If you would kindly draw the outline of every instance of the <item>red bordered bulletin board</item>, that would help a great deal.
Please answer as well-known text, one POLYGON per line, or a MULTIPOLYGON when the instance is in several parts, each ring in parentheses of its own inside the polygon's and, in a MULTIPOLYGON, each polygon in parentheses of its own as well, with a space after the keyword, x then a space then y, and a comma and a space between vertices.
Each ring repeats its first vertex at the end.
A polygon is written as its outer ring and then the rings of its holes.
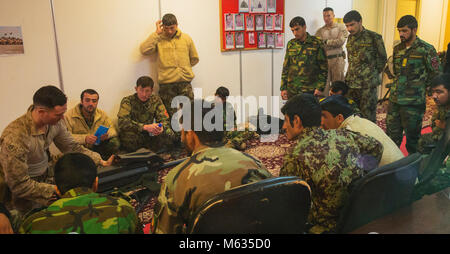
POLYGON ((285 32, 284 24, 285 22, 284 8, 285 8, 284 0, 220 0, 221 51, 254 50, 272 48, 284 48, 285 32), (262 18, 263 24, 260 23, 262 18))

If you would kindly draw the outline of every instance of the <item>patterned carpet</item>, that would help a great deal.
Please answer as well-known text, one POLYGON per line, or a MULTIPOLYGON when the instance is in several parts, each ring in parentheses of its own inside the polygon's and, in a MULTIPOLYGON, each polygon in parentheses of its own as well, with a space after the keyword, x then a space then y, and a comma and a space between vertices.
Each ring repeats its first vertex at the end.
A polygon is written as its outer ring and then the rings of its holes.
MULTIPOLYGON (((259 158, 273 176, 279 176, 280 169, 283 163, 283 158, 288 149, 293 146, 295 142, 289 141, 285 135, 281 134, 282 135, 272 135, 264 136, 259 139, 251 140, 246 143, 247 145, 245 152, 257 158, 259 158)), ((158 197, 152 197, 141 213, 139 213, 139 217, 144 225, 149 223, 153 215, 153 208, 158 197)), ((377 124, 384 130, 386 130, 386 122, 387 100, 386 102, 379 104, 377 108, 377 124)), ((432 112, 435 110, 436 106, 433 100, 429 98, 427 101, 427 107, 423 122, 423 127, 431 126, 431 120, 432 112)), ((162 183, 170 169, 160 170, 158 179, 159 183, 162 183)), ((180 155, 175 158, 171 158, 167 160, 172 160, 186 157, 186 152, 178 154, 180 155)), ((132 202, 135 207, 138 202, 132 202)))

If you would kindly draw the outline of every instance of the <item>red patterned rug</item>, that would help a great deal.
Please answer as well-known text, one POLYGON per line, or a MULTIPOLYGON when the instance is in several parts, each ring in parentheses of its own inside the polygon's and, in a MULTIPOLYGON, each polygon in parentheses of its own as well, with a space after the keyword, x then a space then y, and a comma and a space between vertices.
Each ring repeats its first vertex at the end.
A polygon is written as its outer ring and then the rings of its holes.
MULTIPOLYGON (((273 176, 279 176, 280 169, 283 163, 283 158, 286 152, 295 142, 288 140, 286 136, 281 134, 282 135, 271 135, 263 136, 259 139, 251 140, 246 143, 247 145, 245 152, 261 160, 265 166, 273 176)), ((146 205, 142 212, 138 215, 144 225, 149 223, 153 215, 153 208, 158 197, 153 197, 146 205)), ((388 101, 378 105, 377 110, 377 124, 384 130, 386 130, 386 114, 388 101)), ((426 127, 430 125, 432 113, 436 107, 432 99, 428 99, 426 112, 423 121, 423 126, 426 127)), ((166 169, 159 172, 158 182, 162 183, 170 169, 166 169)), ((186 156, 186 153, 182 153, 176 158, 169 158, 172 160, 182 158, 186 156)), ((138 202, 132 202, 132 205, 136 206, 138 202)))

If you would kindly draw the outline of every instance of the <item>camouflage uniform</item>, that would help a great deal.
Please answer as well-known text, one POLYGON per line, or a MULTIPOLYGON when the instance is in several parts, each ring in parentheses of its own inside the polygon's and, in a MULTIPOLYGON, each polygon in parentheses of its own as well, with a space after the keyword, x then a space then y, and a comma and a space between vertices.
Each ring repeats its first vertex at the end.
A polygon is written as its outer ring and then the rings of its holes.
POLYGON ((387 60, 387 56, 382 36, 370 30, 364 29, 356 35, 349 35, 347 43, 348 60, 349 64, 345 80, 349 87, 347 97, 353 99, 356 103, 361 111, 362 116, 376 123, 376 108, 378 99, 377 94, 377 88, 381 83, 380 74, 384 69, 387 60))
POLYGON ((311 188, 312 194, 312 205, 308 220, 313 226, 310 230, 311 233, 322 233, 326 231, 333 231, 336 226, 338 216, 341 209, 349 194, 349 185, 355 180, 361 177, 366 171, 377 167, 382 155, 383 147, 376 139, 366 136, 344 129, 327 130, 317 127, 305 128, 298 137, 298 142, 295 146, 292 151, 288 152, 284 159, 284 164, 280 171, 280 176, 298 176, 307 182, 311 188))
POLYGON ((426 92, 432 79, 439 74, 440 70, 439 58, 434 47, 417 37, 410 48, 406 48, 406 43, 401 43, 394 47, 393 62, 394 79, 390 93, 388 110, 386 120, 386 132, 399 147, 403 138, 403 130, 405 131, 406 139, 406 148, 410 154, 416 152, 418 140, 422 129, 422 121, 426 106, 426 92))
POLYGON ((22 215, 33 209, 47 205, 55 190, 53 183, 53 177, 51 169, 52 159, 50 155, 49 148, 53 142, 62 153, 75 152, 80 152, 85 154, 92 158, 97 165, 100 164, 101 159, 100 155, 85 148, 76 142, 70 133, 68 132, 63 119, 54 125, 49 125, 46 132, 37 130, 33 122, 32 115, 33 106, 30 106, 26 114, 20 117, 8 125, 4 130, 0 139, 1 150, 0 155, 0 202, 3 202, 9 210, 17 210, 19 215, 22 215))
POLYGON ((162 148, 168 148, 172 143, 175 138, 175 134, 171 128, 168 114, 164 105, 159 97, 153 94, 146 102, 142 102, 135 93, 122 99, 118 115, 119 136, 122 147, 126 152, 133 152, 141 148, 148 148, 155 152, 159 151, 162 148), (160 136, 150 136, 148 132, 143 130, 143 126, 149 124, 162 123, 164 130, 160 136))
POLYGON ((154 216, 152 224, 153 233, 185 233, 185 226, 198 208, 206 201, 215 195, 221 193, 234 187, 272 177, 259 160, 231 148, 219 147, 216 148, 208 147, 195 152, 191 157, 170 171, 166 177, 161 189, 154 211, 154 216))
POLYGON ((444 106, 438 106, 438 111, 434 113, 431 120, 432 122, 432 133, 429 133, 421 135, 419 139, 418 144, 417 151, 420 153, 424 154, 429 152, 431 151, 425 151, 427 150, 425 146, 437 143, 444 133, 444 129, 441 128, 437 126, 436 125, 435 121, 438 120, 442 123, 446 123, 446 115, 447 113, 450 109, 450 105, 446 105, 444 106))
POLYGON ((69 233, 90 234, 125 234, 129 233, 142 232, 142 226, 139 225, 139 221, 133 207, 124 198, 95 193, 90 188, 79 187, 68 191, 58 200, 51 204, 48 208, 30 215, 23 223, 20 229, 20 233, 37 234, 65 234, 69 233))
POLYGON ((175 114, 178 109, 176 108, 172 108, 171 105, 173 99, 177 96, 184 96, 188 97, 191 101, 195 98, 193 93, 192 86, 189 82, 179 82, 177 83, 176 83, 160 85, 159 94, 159 95, 167 110, 170 118, 175 114))
POLYGON ((287 90, 289 98, 301 93, 314 93, 315 89, 323 91, 326 83, 328 71, 328 65, 323 42, 318 38, 308 34, 304 42, 302 42, 294 38, 288 42, 283 66, 280 91, 287 90))
POLYGON ((442 167, 437 170, 432 177, 428 180, 424 182, 418 182, 414 187, 412 197, 413 201, 421 199, 425 195, 431 195, 435 193, 443 190, 450 187, 450 160, 448 155, 445 162, 444 160, 442 167))
MULTIPOLYGON (((239 150, 245 150, 246 146, 246 141, 260 137, 255 131, 251 131, 247 125, 242 131, 237 129, 236 119, 236 115, 233 107, 230 103, 226 102, 225 105, 225 110, 223 111, 224 135, 224 143, 226 147, 233 148, 239 150), (230 121, 231 119, 233 119, 231 124, 230 121)), ((223 105, 225 104, 215 104, 217 105, 223 105)))

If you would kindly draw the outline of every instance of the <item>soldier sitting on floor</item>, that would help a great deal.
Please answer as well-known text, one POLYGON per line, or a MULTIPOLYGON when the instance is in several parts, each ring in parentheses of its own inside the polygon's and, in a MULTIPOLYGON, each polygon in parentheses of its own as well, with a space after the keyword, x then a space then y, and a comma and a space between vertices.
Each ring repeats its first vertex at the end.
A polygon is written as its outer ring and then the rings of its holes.
POLYGON ((101 155, 104 160, 108 159, 112 155, 118 153, 120 145, 117 132, 112 122, 105 112, 97 108, 99 99, 99 95, 94 89, 86 89, 81 94, 81 102, 65 114, 65 123, 69 131, 77 142, 83 145, 87 148, 97 152, 101 155), (100 142, 98 142, 98 138, 94 135, 100 126, 104 126, 109 128, 107 133, 103 134, 100 138, 100 142))
POLYGON ((136 93, 122 99, 118 115, 119 135, 122 148, 127 152, 133 152, 141 148, 150 148, 153 152, 157 152, 162 149, 170 147, 176 137, 170 126, 169 116, 164 105, 159 96, 152 94, 154 82, 149 76, 142 76, 137 81, 135 89, 136 93))
POLYGON ((224 140, 225 146, 239 150, 245 150, 246 146, 246 141, 253 139, 259 138, 259 135, 254 131, 250 131, 248 126, 245 127, 244 130, 239 131, 237 128, 236 119, 236 115, 232 104, 226 101, 229 94, 229 90, 225 87, 221 86, 216 90, 215 97, 216 95, 215 105, 216 107, 220 105, 224 107, 223 111, 224 135, 224 140))

